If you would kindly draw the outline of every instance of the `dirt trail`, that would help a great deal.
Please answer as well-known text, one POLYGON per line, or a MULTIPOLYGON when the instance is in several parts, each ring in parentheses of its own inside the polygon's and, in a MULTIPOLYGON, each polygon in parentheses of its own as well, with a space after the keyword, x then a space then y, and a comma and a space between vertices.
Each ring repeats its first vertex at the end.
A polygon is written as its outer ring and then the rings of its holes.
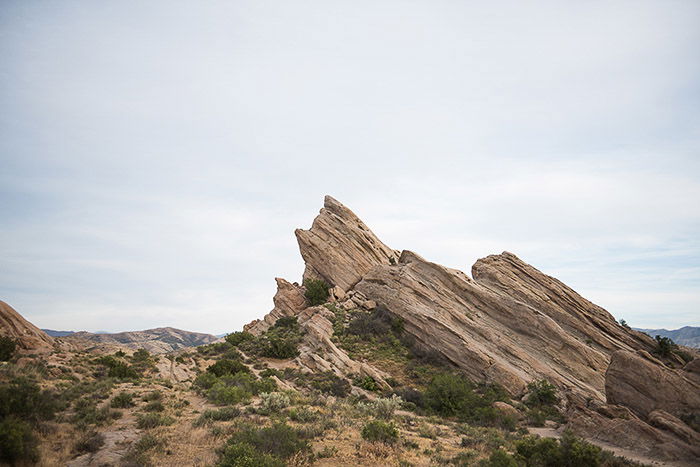
MULTIPOLYGON (((692 467, 698 465, 692 463, 677 461, 662 461, 651 458, 630 450, 618 447, 605 442, 593 439, 587 439, 585 440, 605 450, 613 452, 615 455, 624 457, 630 460, 653 466, 684 467, 692 467)), ((542 437, 554 438, 558 439, 562 436, 560 432, 553 428, 544 427, 538 428, 529 426, 528 430, 530 433, 538 435, 542 437)))

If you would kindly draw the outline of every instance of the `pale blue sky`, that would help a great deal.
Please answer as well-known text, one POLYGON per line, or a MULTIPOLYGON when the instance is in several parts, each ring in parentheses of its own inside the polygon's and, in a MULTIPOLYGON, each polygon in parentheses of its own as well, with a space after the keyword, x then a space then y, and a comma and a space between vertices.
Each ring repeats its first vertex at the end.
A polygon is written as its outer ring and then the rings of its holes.
POLYGON ((0 297, 42 328, 118 331, 163 326, 218 333, 237 329, 271 309, 275 276, 299 281, 303 267, 292 230, 309 227, 327 193, 350 206, 390 247, 413 250, 431 260, 467 271, 477 258, 508 249, 635 326, 652 328, 700 325, 700 5, 699 1, 559 2, 371 1, 240 1, 234 2, 4 1, 0 12, 0 297))

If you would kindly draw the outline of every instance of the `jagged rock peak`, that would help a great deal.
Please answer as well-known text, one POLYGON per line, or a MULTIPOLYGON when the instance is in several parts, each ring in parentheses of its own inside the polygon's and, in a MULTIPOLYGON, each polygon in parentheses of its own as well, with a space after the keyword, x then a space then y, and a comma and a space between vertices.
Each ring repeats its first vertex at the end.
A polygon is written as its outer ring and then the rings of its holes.
POLYGON ((381 242, 377 237, 352 211, 330 196, 324 198, 324 206, 313 222, 311 229, 307 230, 297 229, 295 232, 301 253, 306 265, 303 279, 321 279, 345 291, 350 290, 372 267, 383 264, 395 264, 400 254, 381 242))
POLYGON ((52 338, 24 318, 7 303, 0 301, 0 335, 7 336, 17 341, 20 349, 34 351, 50 350, 53 346, 54 342, 52 338))

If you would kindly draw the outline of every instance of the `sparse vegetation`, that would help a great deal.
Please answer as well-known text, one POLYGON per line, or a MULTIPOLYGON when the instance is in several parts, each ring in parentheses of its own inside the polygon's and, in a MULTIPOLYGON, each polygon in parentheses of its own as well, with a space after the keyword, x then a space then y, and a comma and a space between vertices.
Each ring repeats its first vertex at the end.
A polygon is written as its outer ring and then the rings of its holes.
POLYGON ((290 404, 290 400, 289 396, 281 392, 272 392, 268 393, 261 393, 260 396, 261 404, 261 408, 266 411, 278 411, 289 406, 290 404))
POLYGON ((310 446, 300 435, 298 431, 286 424, 278 423, 269 427, 257 428, 246 426, 232 436, 227 442, 221 454, 218 466, 285 466, 284 460, 296 454, 310 451, 310 446))
POLYGON ((154 428, 159 426, 170 425, 174 423, 174 419, 168 416, 163 415, 158 413, 148 413, 144 414, 139 414, 137 417, 137 427, 140 429, 149 429, 154 428))
POLYGON ((389 423, 379 420, 373 420, 364 425, 361 432, 362 438, 368 441, 375 442, 381 442, 387 444, 394 444, 398 439, 398 431, 393 423, 389 423))
POLYGON ((133 399, 133 394, 126 392, 122 391, 111 400, 110 406, 113 408, 127 408, 131 407, 135 405, 133 399))
POLYGON ((324 280, 310 279, 306 279, 303 283, 305 289, 305 296, 307 299, 310 306, 315 306, 323 304, 328 300, 329 294, 329 286, 324 280))
POLYGON ((655 352, 658 355, 665 358, 670 357, 677 347, 673 340, 667 337, 663 337, 659 335, 656 335, 655 338, 657 345, 655 352))

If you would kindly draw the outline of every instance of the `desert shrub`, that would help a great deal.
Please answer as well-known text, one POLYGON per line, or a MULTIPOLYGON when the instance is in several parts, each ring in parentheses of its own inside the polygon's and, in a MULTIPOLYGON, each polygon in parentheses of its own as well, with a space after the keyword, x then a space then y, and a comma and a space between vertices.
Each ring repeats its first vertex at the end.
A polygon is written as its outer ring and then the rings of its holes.
POLYGON ((560 440, 549 438, 538 438, 529 436, 515 443, 517 454, 525 461, 527 465, 548 467, 569 466, 573 467, 584 466, 599 466, 602 460, 601 449, 574 435, 569 431, 565 431, 560 440))
POLYGON ((74 445, 73 450, 76 454, 93 453, 98 451, 104 444, 104 435, 100 433, 93 431, 89 431, 80 436, 74 445))
POLYGON ((119 350, 115 352, 114 356, 117 357, 122 358, 126 357, 126 353, 123 350, 119 350))
POLYGON ((297 345, 293 340, 276 337, 271 337, 268 341, 266 348, 262 355, 267 357, 281 359, 287 359, 296 357, 298 354, 297 345))
POLYGON ((372 402, 372 410, 374 414, 377 418, 387 419, 391 419, 395 411, 399 409, 403 403, 403 400, 395 394, 388 398, 378 398, 372 402))
POLYGON ((15 352, 17 345, 16 341, 8 336, 0 336, 0 361, 8 361, 11 359, 15 352))
POLYGON ((106 355, 99 358, 95 359, 95 363, 99 364, 107 368, 107 376, 111 378, 124 379, 136 379, 140 377, 140 373, 135 369, 124 361, 109 355, 106 355))
POLYGON ((207 392, 207 399, 214 404, 223 405, 232 405, 240 403, 240 402, 249 401, 252 396, 252 394, 244 389, 236 386, 228 386, 221 382, 216 382, 207 392))
POLYGON ((97 402, 87 397, 84 397, 75 402, 75 412, 71 418, 71 422, 75 424, 81 429, 87 429, 87 427, 91 425, 100 426, 111 420, 121 417, 121 412, 112 410, 107 406, 97 408, 97 402))
POLYGON ((412 404, 416 407, 421 408, 425 407, 425 403, 423 393, 415 389, 410 387, 404 386, 394 390, 393 393, 405 401, 405 403, 412 404))
POLYGON ((245 332, 235 332, 228 334, 225 338, 226 342, 234 346, 237 346, 242 343, 248 341, 254 340, 256 337, 249 333, 244 331, 245 332))
POLYGON ((356 386, 366 390, 374 392, 379 390, 380 388, 378 384, 374 378, 370 376, 365 376, 361 377, 359 376, 353 379, 353 384, 356 386))
POLYGON ((330 394, 337 397, 345 397, 351 392, 351 386, 349 382, 330 371, 325 371, 327 372, 315 373, 302 377, 307 381, 310 388, 320 391, 321 393, 330 394))
POLYGON ((0 461, 13 465, 16 463, 26 462, 35 463, 39 461, 38 441, 34 435, 30 424, 13 416, 0 418, 0 461))
POLYGON ((228 442, 220 455, 219 461, 217 464, 218 467, 283 467, 287 464, 284 461, 269 454, 261 452, 251 445, 247 443, 237 442, 228 442))
POLYGON ((469 381, 462 377, 448 373, 438 375, 433 378, 424 393, 424 397, 426 405, 438 414, 445 416, 460 416, 467 412, 472 406, 476 405, 476 401, 477 397, 473 390, 473 386, 469 381))
POLYGON ((662 337, 658 334, 655 338, 657 346, 654 352, 658 355, 662 357, 669 357, 676 348, 676 345, 673 340, 667 337, 662 337))
POLYGON ((322 280, 310 279, 306 279, 303 283, 305 289, 305 296, 311 306, 321 305, 327 301, 329 296, 329 285, 322 280))
POLYGON ((149 429, 161 426, 171 425, 174 421, 171 417, 167 416, 157 413, 148 413, 144 414, 139 414, 137 417, 137 427, 140 429, 149 429))
POLYGON ((194 426, 200 426, 207 425, 215 421, 226 421, 231 420, 239 416, 241 412, 240 409, 233 407, 224 407, 224 408, 215 410, 209 409, 204 411, 193 423, 194 426))
POLYGON ((234 375, 238 373, 243 372, 249 373, 250 371, 248 367, 241 362, 236 360, 226 359, 221 359, 216 362, 207 368, 207 371, 213 374, 218 377, 225 375, 234 375))
POLYGON ((150 360, 151 359, 151 355, 146 349, 140 348, 135 351, 132 356, 132 361, 137 362, 146 362, 150 360))
POLYGON ((311 410, 308 407, 292 408, 288 413, 290 420, 300 423, 307 423, 315 421, 319 419, 319 413, 311 410))
POLYGON ((398 439, 398 432, 393 423, 389 423, 378 420, 368 422, 362 429, 361 434, 363 439, 373 442, 381 442, 387 444, 394 444, 398 439))
POLYGON ((8 382, 0 384, 0 418, 14 416, 28 422, 35 424, 40 421, 52 419, 59 408, 59 402, 56 397, 52 392, 45 390, 41 390, 38 384, 25 377, 17 377, 8 382))
POLYGON ((556 387, 547 381, 548 380, 541 380, 530 382, 527 387, 529 392, 526 402, 526 404, 532 407, 550 406, 556 404, 559 400, 556 393, 556 387))
POLYGON ((166 409, 164 405, 160 400, 156 400, 148 403, 144 406, 143 410, 147 412, 162 412, 166 409))
POLYGON ((193 382, 193 386, 205 390, 211 388, 218 380, 216 376, 212 373, 206 372, 197 376, 193 382))
MULTIPOLYGON (((491 454, 488 459, 481 462, 479 464, 480 467, 518 467, 522 466, 522 462, 518 462, 515 457, 511 455, 502 449, 495 449, 491 454)), ((466 465, 471 465, 469 464, 463 464, 466 465)))
POLYGON ((142 395, 142 400, 146 402, 159 401, 163 400, 163 394, 160 390, 156 390, 148 393, 143 396, 142 395))
POLYGON ((133 394, 126 392, 121 392, 111 400, 110 405, 113 408, 127 408, 131 407, 135 405, 133 399, 133 394))
POLYGON ((377 306, 372 312, 368 313, 361 312, 355 313, 353 318, 348 325, 346 332, 350 334, 363 337, 374 336, 385 338, 392 335, 399 338, 403 332, 403 321, 389 313, 387 309, 381 306, 377 306))
POLYGON ((268 411, 278 411, 289 406, 290 404, 290 399, 288 395, 281 392, 272 392, 268 393, 260 393, 261 402, 261 406, 263 410, 268 411))
POLYGON ((280 459, 286 459, 299 452, 308 451, 310 447, 307 441, 303 440, 299 435, 298 431, 286 424, 282 423, 278 423, 269 427, 259 428, 249 427, 245 427, 240 431, 236 433, 228 440, 227 445, 234 445, 238 443, 248 444, 260 453, 268 454, 280 459))
POLYGON ((628 330, 630 330, 631 329, 628 323, 624 319, 620 319, 619 322, 620 325, 624 328, 628 330))
POLYGON ((134 443, 133 448, 134 449, 139 452, 143 452, 162 446, 163 442, 155 436, 149 433, 145 433, 139 440, 134 443))

